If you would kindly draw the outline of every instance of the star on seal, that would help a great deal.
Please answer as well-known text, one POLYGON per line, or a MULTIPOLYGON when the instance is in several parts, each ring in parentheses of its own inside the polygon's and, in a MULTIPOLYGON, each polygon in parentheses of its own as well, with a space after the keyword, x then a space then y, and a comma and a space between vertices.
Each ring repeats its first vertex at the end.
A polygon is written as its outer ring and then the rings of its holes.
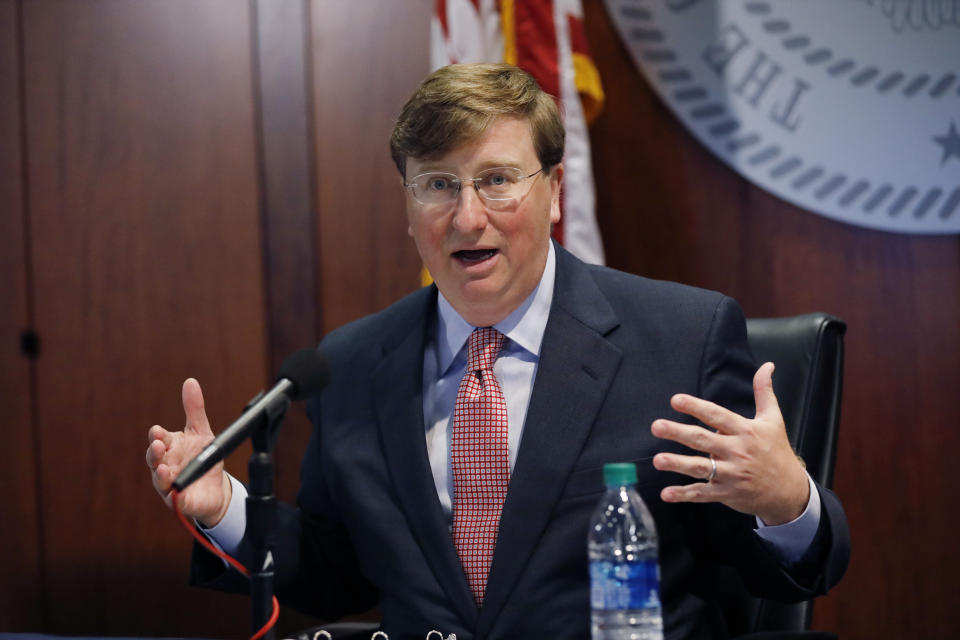
POLYGON ((954 155, 960 161, 960 134, 957 130, 953 121, 951 121, 949 130, 944 136, 934 136, 935 142, 943 148, 943 155, 941 161, 941 167, 954 155))

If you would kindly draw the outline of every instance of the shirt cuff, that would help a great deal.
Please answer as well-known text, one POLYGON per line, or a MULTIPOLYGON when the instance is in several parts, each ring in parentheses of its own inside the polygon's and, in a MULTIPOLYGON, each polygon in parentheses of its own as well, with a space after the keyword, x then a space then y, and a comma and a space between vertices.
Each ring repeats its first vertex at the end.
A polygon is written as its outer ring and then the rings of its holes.
POLYGON ((210 528, 205 528, 197 523, 201 531, 218 547, 228 555, 235 556, 238 550, 245 531, 246 523, 246 515, 245 500, 247 496, 247 491, 244 485, 232 476, 228 474, 232 489, 232 496, 226 513, 218 524, 210 528))
POLYGON ((785 524, 770 526, 765 525, 760 518, 756 518, 757 526, 756 534, 769 543, 778 552, 782 559, 790 563, 799 561, 807 551, 812 543, 819 526, 821 513, 821 503, 819 493, 813 480, 808 473, 808 480, 810 491, 810 496, 805 510, 798 518, 785 524))

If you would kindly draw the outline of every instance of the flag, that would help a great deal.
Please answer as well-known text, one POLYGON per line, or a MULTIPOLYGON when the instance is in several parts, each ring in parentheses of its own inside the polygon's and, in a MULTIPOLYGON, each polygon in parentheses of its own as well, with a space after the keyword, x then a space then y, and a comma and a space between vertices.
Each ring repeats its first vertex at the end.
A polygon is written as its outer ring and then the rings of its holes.
POLYGON ((599 75, 590 55, 585 35, 581 0, 436 0, 431 23, 431 68, 435 69, 453 63, 482 62, 506 62, 523 68, 535 78, 543 90, 557 97, 562 105, 566 132, 565 169, 561 203, 562 219, 553 229, 554 238, 584 261, 599 264, 604 262, 603 250, 595 215, 595 195, 587 124, 600 112, 604 97, 599 75))

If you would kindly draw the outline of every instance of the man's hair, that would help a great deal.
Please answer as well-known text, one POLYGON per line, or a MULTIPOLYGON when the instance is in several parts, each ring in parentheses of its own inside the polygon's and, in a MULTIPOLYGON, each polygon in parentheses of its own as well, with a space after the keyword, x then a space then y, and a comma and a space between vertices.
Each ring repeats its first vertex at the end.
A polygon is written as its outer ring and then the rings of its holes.
POLYGON ((401 175, 405 177, 405 166, 407 157, 422 159, 435 158, 482 136, 491 123, 498 117, 521 117, 529 123, 537 156, 543 168, 548 169, 561 162, 564 150, 564 125, 555 99, 543 91, 530 75, 517 67, 506 64, 457 64, 441 68, 426 77, 401 110, 390 139, 391 155, 401 175))

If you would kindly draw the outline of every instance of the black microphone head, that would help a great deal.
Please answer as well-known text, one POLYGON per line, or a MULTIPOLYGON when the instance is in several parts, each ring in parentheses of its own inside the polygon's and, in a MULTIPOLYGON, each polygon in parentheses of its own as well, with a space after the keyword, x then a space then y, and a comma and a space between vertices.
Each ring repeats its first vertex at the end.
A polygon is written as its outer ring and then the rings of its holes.
POLYGON ((301 399, 318 391, 324 387, 329 380, 329 366, 327 360, 318 349, 301 349, 290 356, 284 361, 279 370, 276 380, 287 379, 295 386, 292 393, 287 394, 294 400, 301 399))

